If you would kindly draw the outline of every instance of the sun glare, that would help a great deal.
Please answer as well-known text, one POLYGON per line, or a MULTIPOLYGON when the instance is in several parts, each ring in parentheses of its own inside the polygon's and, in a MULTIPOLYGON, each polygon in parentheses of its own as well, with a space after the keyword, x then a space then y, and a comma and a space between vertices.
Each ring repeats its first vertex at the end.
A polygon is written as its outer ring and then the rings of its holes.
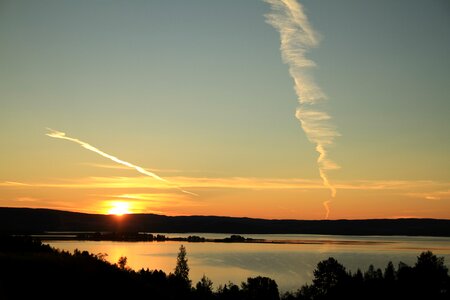
POLYGON ((129 208, 129 203, 125 202, 115 202, 111 203, 111 205, 112 207, 108 210, 108 214, 111 214, 119 216, 130 213, 129 208))

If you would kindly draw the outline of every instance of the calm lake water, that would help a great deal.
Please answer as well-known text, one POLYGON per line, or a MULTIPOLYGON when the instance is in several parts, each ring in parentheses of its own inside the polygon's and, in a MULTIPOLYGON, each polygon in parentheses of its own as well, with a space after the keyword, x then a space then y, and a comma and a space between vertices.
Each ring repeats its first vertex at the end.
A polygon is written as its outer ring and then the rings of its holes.
MULTIPOLYGON (((450 238, 418 237, 350 236, 310 235, 243 235, 250 238, 287 241, 292 242, 287 244, 218 243, 160 242, 121 242, 99 241, 51 241, 45 242, 52 246, 63 250, 73 251, 75 249, 86 250, 92 253, 108 253, 107 260, 114 263, 122 256, 127 256, 129 266, 136 270, 143 268, 160 269, 168 273, 174 270, 178 251, 181 244, 186 246, 190 269, 190 277, 194 284, 205 274, 213 281, 216 287, 229 281, 239 284, 247 278, 260 275, 269 277, 276 280, 281 291, 295 290, 305 283, 310 283, 313 277, 313 272, 318 262, 331 256, 335 258, 350 270, 355 271, 359 268, 366 270, 370 264, 383 269, 390 260, 396 265, 401 261, 410 265, 414 264, 418 255, 423 251, 430 250, 434 253, 445 258, 446 265, 450 267, 450 238)), ((163 234, 170 237, 186 237, 190 235, 196 235, 208 238, 222 238, 230 236, 229 234, 205 234, 201 233, 179 234, 163 234)))

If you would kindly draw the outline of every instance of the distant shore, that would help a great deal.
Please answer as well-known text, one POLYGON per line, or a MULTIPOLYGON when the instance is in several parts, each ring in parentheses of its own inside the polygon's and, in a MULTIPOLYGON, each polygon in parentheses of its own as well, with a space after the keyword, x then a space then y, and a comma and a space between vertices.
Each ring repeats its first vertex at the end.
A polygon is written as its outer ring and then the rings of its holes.
MULTIPOLYGON (((394 238, 393 240, 379 239, 381 236, 371 238, 365 235, 363 239, 354 238, 362 236, 342 236, 342 239, 335 239, 332 235, 318 238, 313 235, 313 238, 304 237, 300 238, 282 239, 273 238, 273 234, 270 238, 254 238, 237 235, 232 235, 222 238, 210 238, 204 237, 199 233, 194 235, 190 235, 186 237, 174 236, 168 236, 164 234, 138 233, 90 232, 73 232, 75 233, 65 232, 64 234, 57 232, 51 232, 41 235, 31 235, 32 238, 36 238, 44 242, 59 241, 93 241, 134 242, 153 242, 157 243, 172 242, 199 243, 230 243, 263 244, 319 245, 333 245, 356 246, 375 246, 383 244, 391 244, 393 245, 399 242, 394 238)), ((444 248, 438 247, 428 247, 427 250, 438 251, 444 248)), ((439 237, 445 239, 449 237, 439 237)))
MULTIPOLYGON (((292 220, 244 218, 216 216, 170 216, 151 214, 131 214, 122 216, 78 213, 72 212, 46 209, 14 208, 0 207, 0 234, 41 235, 48 231, 57 232, 108 232, 123 233, 146 232, 185 233, 193 232, 212 233, 225 233, 233 235, 260 234, 308 234, 331 235, 366 236, 421 236, 450 237, 450 219, 379 219, 357 220, 292 220)), ((126 237, 141 239, 146 237, 126 237)), ((96 237, 89 236, 89 238, 95 239, 96 237)))
POLYGON ((206 242, 211 243, 253 243, 276 244, 333 244, 356 245, 367 245, 385 243, 389 242, 368 241, 366 240, 362 241, 346 240, 316 239, 312 240, 308 239, 261 239, 249 238, 239 235, 231 235, 225 238, 207 238, 197 235, 191 235, 187 237, 171 237, 160 234, 138 233, 93 232, 81 233, 83 232, 71 233, 69 232, 65 234, 57 233, 48 233, 40 235, 30 235, 34 238, 37 238, 44 241, 63 240, 92 241, 111 241, 134 242, 143 242, 141 241, 155 242, 178 241, 194 243, 202 243, 206 242))

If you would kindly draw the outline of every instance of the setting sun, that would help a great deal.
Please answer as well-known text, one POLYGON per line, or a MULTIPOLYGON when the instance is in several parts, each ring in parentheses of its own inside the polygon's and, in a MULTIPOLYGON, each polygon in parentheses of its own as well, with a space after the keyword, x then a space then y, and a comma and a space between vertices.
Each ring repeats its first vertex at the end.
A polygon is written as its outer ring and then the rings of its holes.
POLYGON ((125 202, 115 202, 111 203, 111 205, 112 207, 108 210, 108 214, 113 214, 119 216, 130 213, 129 208, 129 203, 125 202))

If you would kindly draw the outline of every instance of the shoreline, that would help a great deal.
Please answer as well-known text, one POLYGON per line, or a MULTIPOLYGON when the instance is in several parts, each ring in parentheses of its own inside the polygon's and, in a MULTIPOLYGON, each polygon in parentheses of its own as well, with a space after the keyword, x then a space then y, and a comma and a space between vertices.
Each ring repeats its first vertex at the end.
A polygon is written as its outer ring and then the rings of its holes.
MULTIPOLYGON (((368 240, 352 240, 350 235, 348 237, 349 239, 335 240, 327 238, 321 239, 273 239, 249 238, 239 235, 233 235, 223 238, 207 238, 197 235, 191 235, 187 237, 170 237, 162 234, 136 233, 87 233, 78 233, 69 234, 54 234, 30 235, 30 237, 38 239, 42 241, 103 241, 126 242, 176 242, 199 243, 236 243, 259 244, 271 244, 314 245, 321 245, 325 244, 334 245, 344 245, 353 246, 364 245, 368 246, 372 245, 391 244, 395 244, 397 241, 389 241, 385 240, 379 241, 375 239, 370 239, 371 236, 365 236, 369 238, 368 240)), ((448 239, 448 237, 433 237, 436 238, 448 239)), ((381 236, 372 236, 372 237, 383 237, 381 236)))

